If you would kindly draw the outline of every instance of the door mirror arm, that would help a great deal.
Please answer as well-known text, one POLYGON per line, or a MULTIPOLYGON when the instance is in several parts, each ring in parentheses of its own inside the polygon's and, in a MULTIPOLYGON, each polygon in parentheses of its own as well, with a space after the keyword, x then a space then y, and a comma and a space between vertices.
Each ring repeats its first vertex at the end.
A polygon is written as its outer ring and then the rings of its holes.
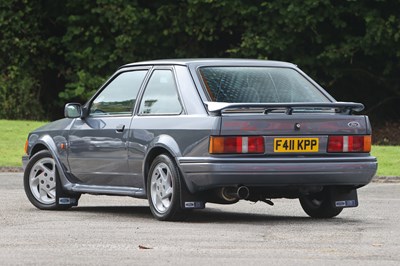
POLYGON ((81 118, 84 119, 89 116, 89 109, 85 104, 83 107, 82 105, 81 114, 81 118))

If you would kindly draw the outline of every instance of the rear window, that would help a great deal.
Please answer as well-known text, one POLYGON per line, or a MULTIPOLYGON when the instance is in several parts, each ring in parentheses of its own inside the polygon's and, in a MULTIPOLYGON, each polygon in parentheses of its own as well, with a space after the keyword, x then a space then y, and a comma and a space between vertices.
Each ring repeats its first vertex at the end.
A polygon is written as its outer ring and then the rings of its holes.
POLYGON ((200 75, 206 90, 211 100, 217 102, 240 103, 282 103, 305 102, 330 102, 317 88, 298 72, 293 69, 287 68, 265 67, 227 67, 203 67, 199 69, 200 75))

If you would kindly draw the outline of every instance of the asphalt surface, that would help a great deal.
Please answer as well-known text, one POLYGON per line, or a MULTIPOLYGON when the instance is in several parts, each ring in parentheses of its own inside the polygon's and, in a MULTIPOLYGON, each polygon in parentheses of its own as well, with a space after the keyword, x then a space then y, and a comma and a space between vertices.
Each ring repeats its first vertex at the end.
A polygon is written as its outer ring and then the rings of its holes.
POLYGON ((22 188, 22 173, 0 173, 0 265, 173 265, 330 265, 400 265, 400 183, 373 183, 359 190, 360 207, 344 210, 338 218, 327 220, 313 220, 304 214, 297 200, 274 200, 275 207, 262 203, 241 202, 230 206, 207 204, 207 209, 193 212, 185 222, 160 222, 153 219, 146 201, 124 197, 114 197, 83 195, 77 207, 67 211, 40 211, 33 207, 27 199, 22 188))

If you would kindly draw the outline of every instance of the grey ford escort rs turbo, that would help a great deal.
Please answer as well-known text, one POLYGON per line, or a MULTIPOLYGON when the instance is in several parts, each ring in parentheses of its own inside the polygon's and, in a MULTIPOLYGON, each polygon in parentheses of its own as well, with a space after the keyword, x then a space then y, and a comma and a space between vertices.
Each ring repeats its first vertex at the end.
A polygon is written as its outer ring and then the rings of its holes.
POLYGON ((315 218, 329 218, 337 216, 344 208, 358 206, 357 189, 369 183, 377 171, 377 160, 370 155, 371 143, 371 126, 367 116, 354 114, 363 110, 362 103, 338 102, 296 66, 290 63, 273 61, 234 59, 174 59, 131 63, 119 68, 86 104, 70 103, 65 106, 65 118, 48 124, 30 133, 25 148, 27 154, 23 156, 25 192, 31 203, 39 209, 65 209, 77 206, 81 193, 126 196, 148 199, 152 214, 159 220, 178 220, 189 214, 187 210, 204 208, 207 202, 233 204, 241 200, 262 201, 272 205, 272 199, 279 198, 299 199, 301 206, 308 215, 315 218))

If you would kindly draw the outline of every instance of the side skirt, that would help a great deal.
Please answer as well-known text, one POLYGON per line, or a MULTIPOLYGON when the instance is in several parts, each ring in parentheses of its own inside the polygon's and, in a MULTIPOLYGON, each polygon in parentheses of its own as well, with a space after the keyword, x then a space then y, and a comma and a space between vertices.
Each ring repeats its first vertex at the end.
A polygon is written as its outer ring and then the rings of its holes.
POLYGON ((106 186, 90 185, 72 184, 71 191, 79 193, 85 193, 99 195, 110 195, 125 196, 129 196, 137 198, 141 198, 146 199, 147 197, 144 189, 140 188, 126 187, 106 186))

